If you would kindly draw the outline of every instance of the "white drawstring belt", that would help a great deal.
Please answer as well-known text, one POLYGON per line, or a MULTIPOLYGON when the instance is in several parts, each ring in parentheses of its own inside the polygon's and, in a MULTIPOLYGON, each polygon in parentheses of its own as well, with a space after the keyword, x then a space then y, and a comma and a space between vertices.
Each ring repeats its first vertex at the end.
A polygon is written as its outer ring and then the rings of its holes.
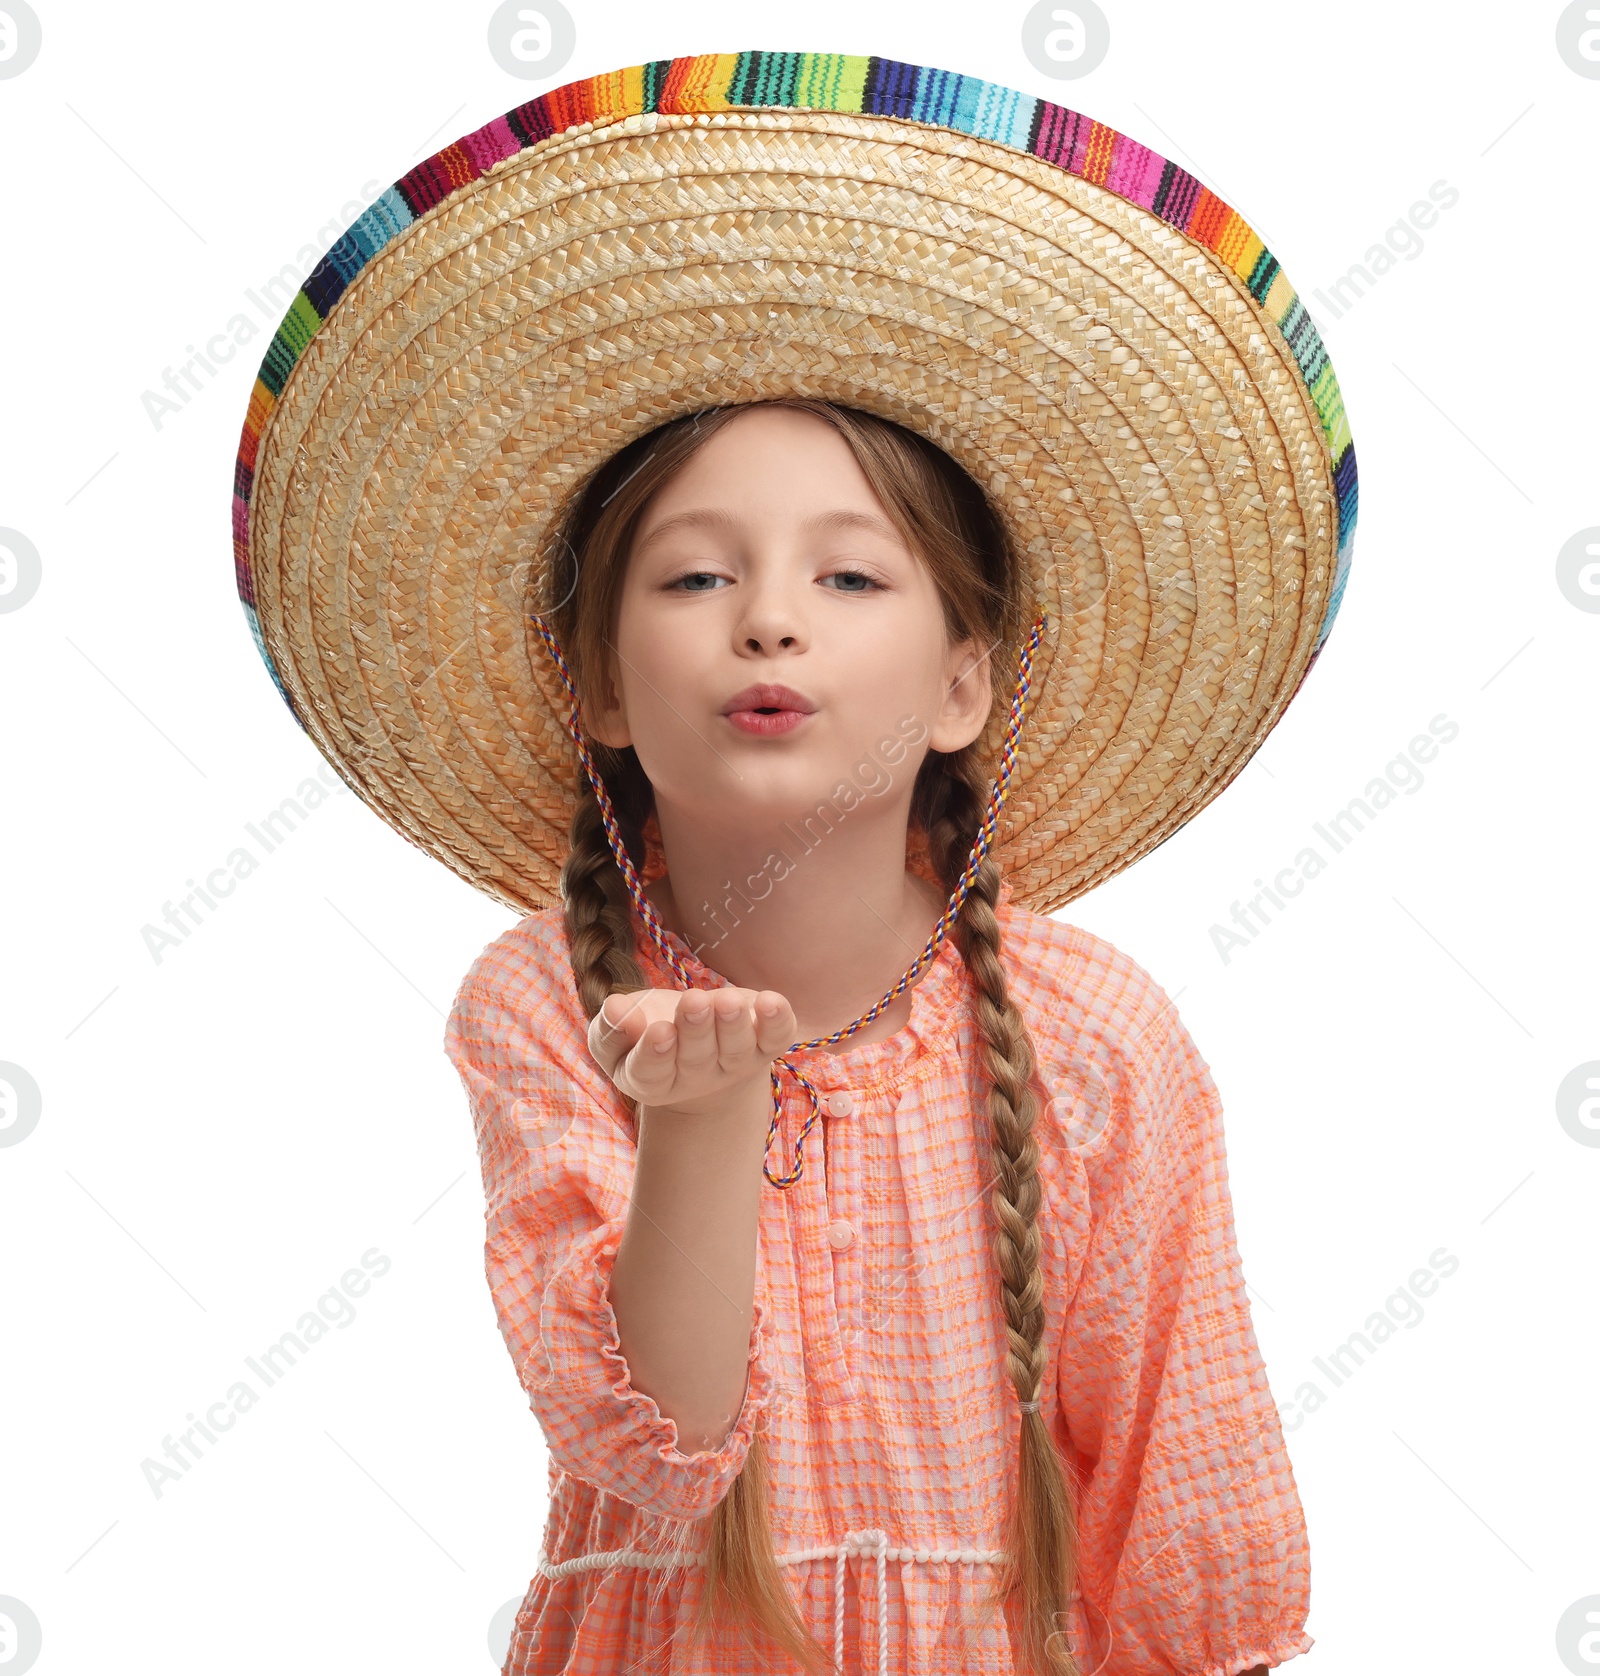
POLYGON ((844 1582, 847 1553, 852 1550, 864 1552, 870 1550, 875 1553, 877 1562, 878 1635, 877 1640, 881 1676, 888 1676, 887 1656, 888 1626, 886 1574, 887 1546, 887 1533, 879 1528, 871 1531, 846 1534, 837 1554, 834 1585, 835 1605, 835 1660, 842 1672, 844 1653, 844 1582))
MULTIPOLYGON (((841 1673, 844 1667, 844 1580, 847 1557, 853 1553, 871 1553, 876 1557, 878 1617, 877 1643, 879 1676, 890 1676, 888 1645, 888 1609, 886 1569, 887 1561, 984 1564, 1000 1564, 1007 1558, 1003 1550, 890 1548, 885 1530, 873 1529, 847 1533, 842 1543, 776 1555, 778 1564, 797 1564, 824 1559, 834 1559, 834 1656, 841 1673)), ((605 1551, 551 1564, 541 1552, 538 1565, 539 1575, 556 1581, 574 1573, 627 1564, 651 1570, 679 1564, 704 1563, 698 1554, 681 1551, 654 1554, 632 1549, 605 1551)))

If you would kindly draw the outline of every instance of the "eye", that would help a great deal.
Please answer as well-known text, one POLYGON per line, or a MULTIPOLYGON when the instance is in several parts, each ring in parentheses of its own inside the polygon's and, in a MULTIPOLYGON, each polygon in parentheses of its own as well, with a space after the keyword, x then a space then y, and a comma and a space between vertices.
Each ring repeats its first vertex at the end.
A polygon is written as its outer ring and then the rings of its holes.
POLYGON ((713 582, 727 580, 713 573, 701 571, 691 571, 682 574, 665 585, 666 589, 682 591, 686 593, 715 591, 714 587, 684 586, 684 584, 706 581, 713 582))
POLYGON ((830 575, 848 579, 852 584, 861 583, 866 585, 859 587, 854 585, 831 591, 862 593, 882 587, 877 580, 864 570, 849 568, 841 568, 830 575))

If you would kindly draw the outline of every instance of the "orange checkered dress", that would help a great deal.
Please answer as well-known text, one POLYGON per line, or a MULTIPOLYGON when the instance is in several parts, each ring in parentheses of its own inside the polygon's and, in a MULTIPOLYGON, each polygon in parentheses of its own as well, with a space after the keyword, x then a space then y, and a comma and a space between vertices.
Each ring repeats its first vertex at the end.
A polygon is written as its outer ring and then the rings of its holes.
MULTIPOLYGON (((728 1623, 691 1649, 687 1629, 700 1582, 694 1526, 729 1491, 759 1419, 768 1431, 775 1549, 807 1625, 848 1674, 1012 1676, 1007 1626, 986 1608, 1016 1467, 1019 1415, 1009 1379, 988 1208, 993 1173, 971 976, 950 940, 913 988, 910 1022, 889 1039, 793 1056, 823 1096, 799 1181, 783 1190, 764 1185, 746 1398, 734 1428, 716 1452, 680 1454, 675 1423, 631 1383, 608 1296, 610 1266, 625 1227, 635 1155, 634 1113, 591 1057, 558 907, 532 913, 486 948, 461 984, 445 1037, 473 1109, 487 1203, 486 1268, 502 1333, 549 1448, 549 1510, 537 1572, 516 1619, 504 1676, 749 1675, 752 1651, 728 1623)), ((1048 1379, 1040 1412, 1079 1474, 1080 1574, 1069 1635, 1086 1676, 1228 1676, 1308 1650, 1309 1557, 1302 1510, 1254 1332, 1236 1248, 1218 1091, 1170 1000, 1145 970, 1100 937, 1016 905, 1001 886, 1002 961, 1036 1049, 1048 1379)), ((768 1166, 786 1170, 810 1103, 789 1076, 768 1166)), ((677 987, 633 910, 639 960, 652 986, 677 987)), ((724 983, 673 936, 698 988, 724 983)))

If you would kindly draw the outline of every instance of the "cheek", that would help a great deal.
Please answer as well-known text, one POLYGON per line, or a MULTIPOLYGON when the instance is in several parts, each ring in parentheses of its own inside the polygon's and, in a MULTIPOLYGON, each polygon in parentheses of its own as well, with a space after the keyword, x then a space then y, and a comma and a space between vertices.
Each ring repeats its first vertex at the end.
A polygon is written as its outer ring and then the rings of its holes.
POLYGON ((855 693, 859 703, 860 726, 876 740, 881 734, 909 736, 914 723, 922 724, 918 737, 925 737, 939 709, 938 670, 930 668, 925 658, 903 645, 894 649, 886 648, 875 658, 863 661, 855 693))
POLYGON ((651 697, 652 688, 665 693, 662 681, 673 682, 682 662, 682 649, 677 643, 678 625, 673 621, 674 613, 660 611, 649 598, 637 599, 625 595, 620 607, 614 638, 620 688, 625 692, 632 707, 651 697))
POLYGON ((703 627, 697 629, 686 612, 652 611, 648 605, 632 610, 625 609, 619 622, 615 654, 619 687, 627 708, 629 728, 636 740, 655 743, 668 750, 681 748, 686 729, 684 718, 697 715, 705 708, 709 677, 702 673, 706 657, 703 627))

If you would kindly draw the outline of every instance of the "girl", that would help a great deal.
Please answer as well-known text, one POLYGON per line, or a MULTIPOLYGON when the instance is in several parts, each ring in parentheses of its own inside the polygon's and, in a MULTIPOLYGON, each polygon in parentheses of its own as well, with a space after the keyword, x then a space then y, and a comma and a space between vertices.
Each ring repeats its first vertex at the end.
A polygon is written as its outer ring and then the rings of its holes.
POLYGON ((672 422, 634 441, 593 477, 567 524, 574 584, 551 615, 621 840, 690 985, 680 988, 613 855, 597 797, 579 803, 558 907, 532 914, 488 948, 462 984, 446 1040, 476 1112, 491 1217, 487 1261, 501 1326, 551 1449, 548 1550, 516 1624, 507 1672, 825 1669, 818 1634, 847 1671, 964 1671, 1017 1669, 1234 1676, 1305 1649, 1306 1535, 1234 1252, 1217 1093, 1168 999, 1139 966, 1090 934, 1012 905, 1000 867, 976 852, 989 775, 973 744, 1015 675, 994 654, 1017 641, 1019 576, 1002 527, 972 479, 916 434, 847 407, 794 399, 725 407, 672 422), (894 981, 936 934, 970 857, 977 867, 938 956, 910 988, 894 981), (771 1065, 780 1055, 819 1091, 822 1121, 806 1136, 807 1090, 786 1087, 774 1137, 771 1065), (852 1560, 877 1570, 862 1614, 849 1613, 832 1574, 852 1560), (1014 1599, 1011 1638, 984 1614, 983 1571, 1014 1599), (1092 1621, 1072 1622, 1074 1580, 1092 1621))
POLYGON ((1218 1090, 1165 993, 1134 960, 1050 913, 1160 844, 1224 789, 1282 714, 1326 641, 1349 571, 1357 473, 1338 385, 1311 319, 1257 234, 1183 169, 1081 113, 973 78, 878 57, 748 51, 652 61, 549 90, 412 167, 310 271, 261 364, 234 469, 235 566, 251 632, 292 714, 350 785, 398 831, 519 915, 462 982, 445 1038, 474 1113, 487 1199, 486 1261, 501 1328, 551 1452, 545 1549, 512 1633, 507 1676, 658 1669, 693 1676, 789 1669, 942 1676, 1241 1676, 1307 1651, 1307 1538, 1236 1255, 1218 1090))

